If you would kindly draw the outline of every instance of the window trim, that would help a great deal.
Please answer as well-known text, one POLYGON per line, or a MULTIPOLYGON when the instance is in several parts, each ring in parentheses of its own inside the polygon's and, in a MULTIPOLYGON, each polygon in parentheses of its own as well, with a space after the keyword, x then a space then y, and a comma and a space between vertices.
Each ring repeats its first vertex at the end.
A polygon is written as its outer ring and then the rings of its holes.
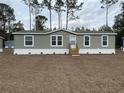
POLYGON ((108 35, 102 35, 101 38, 101 46, 104 47, 108 47, 109 42, 108 39, 108 35), (107 36, 107 45, 103 45, 103 37, 106 36, 107 36))
POLYGON ((84 35, 83 39, 84 43, 83 42, 84 47, 90 47, 91 43, 91 36, 89 35, 84 35), (85 37, 88 36, 89 38, 89 45, 85 45, 85 37))
POLYGON ((24 35, 24 46, 27 47, 33 47, 34 45, 34 35, 24 35), (25 41, 27 36, 31 36, 32 38, 32 45, 26 45, 26 42, 25 41))
POLYGON ((53 47, 63 47, 63 35, 51 35, 50 38, 50 46, 53 47), (58 45, 58 36, 62 36, 62 45, 58 45), (55 36, 56 38, 56 45, 52 45, 52 36, 55 36))

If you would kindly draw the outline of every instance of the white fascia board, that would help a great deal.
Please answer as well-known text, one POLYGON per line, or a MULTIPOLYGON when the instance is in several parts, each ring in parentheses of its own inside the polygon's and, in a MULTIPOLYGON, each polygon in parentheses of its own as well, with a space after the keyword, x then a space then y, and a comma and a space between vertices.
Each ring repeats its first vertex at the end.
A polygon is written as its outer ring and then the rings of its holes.
MULTIPOLYGON (((77 35, 117 35, 117 33, 78 33, 70 31, 64 30, 62 30, 62 32, 63 31, 77 35)), ((15 34, 19 35, 17 34, 22 35, 26 34, 29 35, 33 35, 31 34, 36 35, 45 35, 50 34, 56 32, 61 31, 61 30, 57 30, 53 31, 44 33, 40 32, 42 33, 38 33, 32 32, 34 33, 30 32, 31 33, 27 32, 29 33, 25 32, 14 32, 11 34, 17 35, 15 34)))
MULTIPOLYGON (((71 32, 72 34, 79 35, 117 35, 117 33, 77 33, 71 32)), ((26 35, 24 34, 29 35, 44 35, 51 34, 53 32, 45 33, 27 33, 23 32, 25 33, 21 33, 17 32, 19 33, 15 32, 17 33, 11 33, 14 35, 26 35)))

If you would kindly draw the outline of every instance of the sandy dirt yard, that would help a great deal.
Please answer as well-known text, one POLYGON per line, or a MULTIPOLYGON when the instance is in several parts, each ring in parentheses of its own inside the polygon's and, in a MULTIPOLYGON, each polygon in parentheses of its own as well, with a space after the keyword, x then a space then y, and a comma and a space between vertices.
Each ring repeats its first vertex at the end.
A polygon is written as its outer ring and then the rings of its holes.
POLYGON ((14 55, 0 54, 0 93, 124 93, 124 54, 121 52, 116 52, 119 54, 113 55, 82 55, 78 57, 73 57, 69 55, 40 55, 22 56, 14 55))

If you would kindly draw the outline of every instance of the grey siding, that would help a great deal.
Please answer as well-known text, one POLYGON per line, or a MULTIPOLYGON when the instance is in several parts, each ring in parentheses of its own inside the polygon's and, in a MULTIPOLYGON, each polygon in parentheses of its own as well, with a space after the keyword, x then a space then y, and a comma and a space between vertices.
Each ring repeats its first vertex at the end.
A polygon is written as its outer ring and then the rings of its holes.
MULTIPOLYGON (((24 44, 24 35, 14 35, 15 48, 18 49, 24 49, 28 48, 27 49, 29 48, 32 49, 30 48, 35 49, 51 49, 49 48, 54 49, 68 49, 69 47, 69 39, 70 35, 74 35, 64 31, 59 31, 61 32, 56 32, 51 34, 45 35, 34 35, 34 47, 25 47, 24 44), (50 44, 50 36, 52 35, 63 35, 63 47, 51 47, 50 44)), ((105 49, 103 48, 110 49, 114 49, 115 47, 115 37, 114 35, 110 35, 108 36, 109 40, 109 46, 107 47, 102 47, 101 44, 101 35, 90 35, 91 39, 91 46, 89 47, 84 47, 83 42, 84 42, 83 39, 83 35, 79 35, 81 36, 76 36, 76 40, 77 44, 80 49, 90 49, 88 48, 97 49, 99 48, 100 49, 105 49)))
POLYGON ((103 35, 90 35, 91 40, 90 45, 90 47, 84 47, 84 43, 83 38, 85 36, 77 36, 77 43, 79 48, 88 49, 90 48, 95 49, 99 49, 97 48, 102 49, 115 49, 115 36, 111 35, 108 35, 108 47, 102 47, 101 44, 102 46, 101 41, 101 36, 103 35))
POLYGON ((65 49, 69 48, 69 39, 70 33, 64 32, 58 32, 54 33, 46 35, 34 35, 34 47, 25 47, 24 44, 24 35, 14 35, 15 48, 20 49, 31 48, 29 49, 33 48, 32 49, 38 48, 37 49, 43 48, 44 49, 50 49, 48 48, 54 49, 58 49, 56 48, 61 49, 65 49), (63 35, 63 47, 51 47, 50 44, 50 36, 52 35, 63 35))

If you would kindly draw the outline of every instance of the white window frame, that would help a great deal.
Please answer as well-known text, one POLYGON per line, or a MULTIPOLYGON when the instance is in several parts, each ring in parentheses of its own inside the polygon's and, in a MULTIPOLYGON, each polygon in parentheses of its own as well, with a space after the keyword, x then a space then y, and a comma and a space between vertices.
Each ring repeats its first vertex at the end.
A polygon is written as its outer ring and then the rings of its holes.
POLYGON ((34 36, 32 35, 24 35, 24 46, 27 47, 33 47, 34 45, 34 36), (26 37, 30 36, 32 37, 32 45, 26 45, 26 41, 25 43, 26 37))
POLYGON ((108 35, 102 35, 101 38, 101 46, 104 47, 108 47, 109 42, 108 39, 108 35), (103 37, 106 36, 107 38, 107 45, 103 45, 103 37))
POLYGON ((53 47, 63 47, 63 35, 51 35, 50 38, 50 46, 53 47), (52 45, 52 36, 55 36, 56 38, 56 45, 52 45), (61 36, 62 38, 62 45, 58 45, 58 36, 61 36))
POLYGON ((84 47, 90 47, 91 43, 91 39, 90 35, 84 35, 83 39, 84 43, 83 42, 84 47), (85 38, 86 36, 89 37, 89 45, 85 45, 85 38))

